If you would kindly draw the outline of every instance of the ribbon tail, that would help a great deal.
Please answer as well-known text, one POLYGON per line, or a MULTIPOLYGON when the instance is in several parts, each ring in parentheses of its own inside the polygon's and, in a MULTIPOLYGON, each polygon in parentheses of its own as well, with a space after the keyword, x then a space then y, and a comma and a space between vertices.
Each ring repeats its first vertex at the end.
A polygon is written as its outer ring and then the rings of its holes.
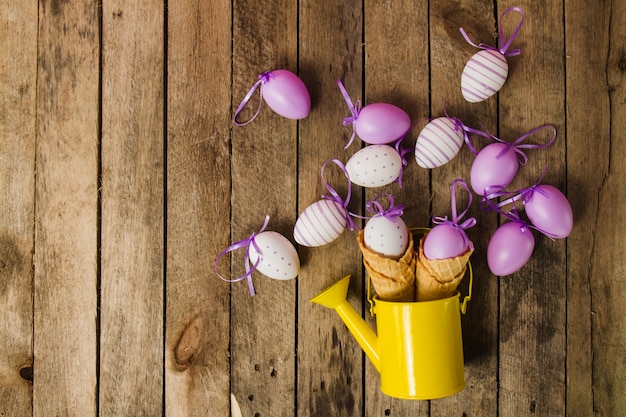
POLYGON ((237 126, 244 126, 250 123, 256 118, 260 111, 262 104, 263 100, 262 93, 262 89, 260 89, 259 100, 259 104, 256 111, 252 117, 248 120, 244 122, 238 122, 237 117, 250 100, 252 96, 262 83, 264 82, 265 78, 261 77, 253 86, 248 92, 242 101, 237 108, 234 114, 233 119, 233 123, 237 126))

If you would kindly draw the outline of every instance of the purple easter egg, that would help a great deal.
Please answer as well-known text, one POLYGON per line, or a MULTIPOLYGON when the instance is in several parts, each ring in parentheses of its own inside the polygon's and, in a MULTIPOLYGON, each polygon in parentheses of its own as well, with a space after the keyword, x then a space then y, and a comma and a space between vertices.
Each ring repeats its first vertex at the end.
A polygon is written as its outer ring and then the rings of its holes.
POLYGON ((551 185, 538 185, 528 198, 524 200, 525 211, 531 223, 542 231, 555 238, 564 238, 568 236, 572 230, 573 226, 573 214, 571 206, 568 200, 562 192, 557 188, 551 185))
POLYGON ((504 188, 508 186, 514 178, 519 168, 519 163, 516 153, 512 147, 498 158, 498 155, 510 146, 507 144, 498 142, 487 145, 477 155, 472 165, 470 173, 470 178, 471 186, 476 194, 483 195, 486 188, 499 186, 504 188))
POLYGON ((354 123, 354 129, 357 135, 365 142, 369 144, 387 144, 402 137, 407 133, 411 126, 411 120, 407 113, 398 107, 394 105, 386 103, 373 103, 363 107, 360 111, 358 117, 354 123))
POLYGON ((261 88, 263 98, 270 108, 280 115, 290 119, 302 119, 307 117, 310 111, 311 105, 310 95, 305 85, 299 77, 288 70, 280 69, 272 71, 269 75, 269 80, 264 83, 261 88))
POLYGON ((446 259, 455 257, 463 254, 468 250, 468 246, 460 230, 447 224, 441 224, 433 227, 428 233, 424 239, 423 246, 424 255, 429 259, 446 259))
POLYGON ((529 260, 533 252, 535 245, 535 240, 531 229, 520 223, 516 222, 507 222, 498 228, 492 236, 488 245, 487 258, 489 268, 494 275, 501 276, 506 276, 512 274, 522 268, 529 260))

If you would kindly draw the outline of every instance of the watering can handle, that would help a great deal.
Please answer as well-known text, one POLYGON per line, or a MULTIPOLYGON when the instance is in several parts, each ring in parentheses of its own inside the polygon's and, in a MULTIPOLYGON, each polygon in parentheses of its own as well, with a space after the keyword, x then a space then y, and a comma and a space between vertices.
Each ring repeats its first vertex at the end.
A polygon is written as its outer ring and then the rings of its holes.
MULTIPOLYGON (((466 313, 468 303, 471 299, 472 295, 473 281, 473 269, 470 261, 468 260, 469 279, 469 283, 468 294, 463 298, 460 309, 462 314, 466 313)), ((367 288, 367 295, 366 293, 367 300, 370 306, 369 310, 371 315, 374 316, 374 303, 371 294, 370 276, 367 274, 367 280, 366 284, 367 288)), ((427 233, 431 229, 427 228, 413 228, 410 232, 417 232, 423 234, 427 233)))

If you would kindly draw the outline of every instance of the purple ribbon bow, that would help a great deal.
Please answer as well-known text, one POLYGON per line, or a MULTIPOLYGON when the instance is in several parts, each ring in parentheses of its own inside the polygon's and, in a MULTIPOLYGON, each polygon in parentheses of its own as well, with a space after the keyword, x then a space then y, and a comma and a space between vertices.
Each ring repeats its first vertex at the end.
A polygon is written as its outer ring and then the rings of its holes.
POLYGON ((464 140, 467 146, 474 155, 478 155, 478 151, 471 145, 469 134, 477 134, 484 137, 488 138, 491 136, 483 131, 471 128, 464 124, 459 118, 453 117, 448 114, 442 99, 440 99, 440 102, 447 120, 448 119, 454 123, 454 131, 457 132, 461 130, 463 134, 464 140))
POLYGON ((524 13, 522 9, 518 7, 512 7, 505 10, 500 17, 500 21, 502 21, 505 15, 512 11, 520 12, 521 16, 521 19, 518 25, 513 32, 510 38, 506 40, 501 23, 499 29, 499 40, 500 48, 497 48, 484 43, 475 44, 469 37, 462 27, 459 30, 467 42, 474 47, 485 50, 493 50, 499 52, 506 57, 519 55, 522 50, 516 49, 508 52, 508 49, 515 38, 518 34, 524 22, 524 13))
POLYGON ((260 89, 259 104, 257 109, 253 116, 248 120, 244 122, 238 122, 237 117, 242 110, 246 105, 252 96, 259 87, 269 81, 272 77, 271 72, 267 71, 260 75, 259 76, 257 81, 248 92, 236 110, 233 117, 233 123, 237 126, 242 126, 246 125, 251 122, 256 118, 260 111, 263 100, 262 88, 260 89))
POLYGON ((331 195, 322 195, 322 198, 325 199, 336 202, 344 208, 344 215, 348 229, 351 231, 355 230, 357 226, 353 220, 347 208, 349 204, 351 196, 351 182, 349 174, 344 165, 338 160, 333 158, 328 160, 322 165, 320 175, 321 173, 322 182, 331 195), (345 200, 341 198, 337 191, 330 186, 326 180, 324 174, 326 166, 332 162, 338 166, 344 174, 348 180, 348 188, 345 200))
POLYGON ((250 266, 250 261, 249 257, 251 245, 255 248, 256 252, 260 254, 260 250, 255 241, 255 236, 265 230, 269 222, 270 217, 267 214, 264 223, 260 230, 256 233, 253 232, 248 238, 236 242, 221 252, 216 258, 214 265, 214 270, 218 277, 227 282, 238 282, 242 280, 247 279, 249 291, 251 297, 256 294, 254 288, 252 280, 252 274, 258 266, 262 257, 260 255, 254 265, 250 266), (244 260, 245 268, 245 274, 234 279, 228 279, 221 275, 218 271, 217 265, 221 258, 230 252, 237 250, 242 248, 246 248, 244 260))
POLYGON ((366 210, 373 215, 370 218, 382 216, 396 223, 398 218, 403 215, 404 208, 406 207, 402 204, 396 205, 394 199, 392 195, 388 193, 381 193, 372 200, 366 203, 366 210), (379 201, 382 197, 386 197, 388 201, 388 208, 385 210, 383 206, 379 201))
POLYGON ((346 149, 350 146, 354 139, 356 135, 356 131, 354 125, 359 116, 361 109, 361 103, 358 99, 355 106, 353 103, 341 80, 337 80, 337 83, 343 97, 350 111, 351 115, 343 119, 342 124, 345 126, 352 124, 353 126, 353 131, 350 139, 344 148, 346 149))
POLYGON ((556 139, 557 133, 555 126, 551 125, 543 125, 529 131, 511 143, 502 140, 492 135, 490 135, 495 141, 506 144, 506 147, 496 155, 496 159, 499 159, 512 149, 518 156, 518 160, 521 165, 525 165, 527 163, 528 159, 527 155, 521 149, 541 149, 550 146, 554 141, 556 139), (550 127, 553 131, 553 136, 546 144, 522 144, 523 141, 534 134, 542 130, 550 127))
POLYGON ((443 217, 433 217, 433 223, 438 224, 445 224, 458 230, 461 234, 467 246, 472 250, 474 250, 473 244, 467 235, 466 230, 472 227, 476 224, 476 219, 473 217, 467 218, 464 222, 459 224, 459 221, 467 214, 472 202, 472 194, 466 183, 461 179, 457 179, 453 181, 451 188, 451 198, 452 220, 449 220, 447 216, 443 217), (457 215, 456 198, 456 189, 458 183, 467 191, 469 197, 468 204, 464 211, 457 215))

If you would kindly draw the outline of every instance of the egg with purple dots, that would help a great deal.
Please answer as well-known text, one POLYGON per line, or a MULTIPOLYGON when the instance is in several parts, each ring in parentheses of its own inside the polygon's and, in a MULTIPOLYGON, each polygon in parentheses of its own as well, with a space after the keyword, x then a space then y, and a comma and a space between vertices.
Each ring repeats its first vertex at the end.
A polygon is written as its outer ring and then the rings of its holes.
POLYGON ((508 63, 505 56, 497 50, 487 49, 475 53, 467 62, 462 72, 461 81, 461 86, 462 94, 466 101, 473 103, 481 102, 496 94, 504 84, 508 76, 508 63))
POLYGON ((439 117, 429 122, 421 131, 416 141, 414 154, 417 164, 421 167, 431 169, 441 166, 449 162, 459 153, 464 141, 464 131, 456 125, 454 120, 448 117, 439 117))
POLYGON ((367 223, 364 229, 364 243, 366 247, 382 256, 396 260, 402 257, 407 249, 409 241, 409 231, 404 221, 398 216, 391 218, 381 215, 370 218, 367 223))
POLYGON ((351 182, 362 187, 379 187, 387 185, 398 179, 401 174, 403 164, 402 159, 397 150, 388 145, 369 145, 359 150, 350 158, 345 166, 350 178, 351 182))
POLYGON ((253 237, 255 242, 250 244, 248 249, 250 263, 257 265, 256 269, 264 275, 270 278, 278 280, 288 280, 293 279, 299 274, 300 266, 299 258, 296 250, 294 246, 288 239, 278 232, 272 231, 264 231, 253 237))
POLYGON ((302 213, 297 220, 294 229, 294 238, 297 243, 303 246, 312 247, 316 247, 325 245, 333 241, 341 235, 347 226, 347 220, 348 214, 346 209, 336 201, 328 199, 321 199, 307 207, 302 213))

